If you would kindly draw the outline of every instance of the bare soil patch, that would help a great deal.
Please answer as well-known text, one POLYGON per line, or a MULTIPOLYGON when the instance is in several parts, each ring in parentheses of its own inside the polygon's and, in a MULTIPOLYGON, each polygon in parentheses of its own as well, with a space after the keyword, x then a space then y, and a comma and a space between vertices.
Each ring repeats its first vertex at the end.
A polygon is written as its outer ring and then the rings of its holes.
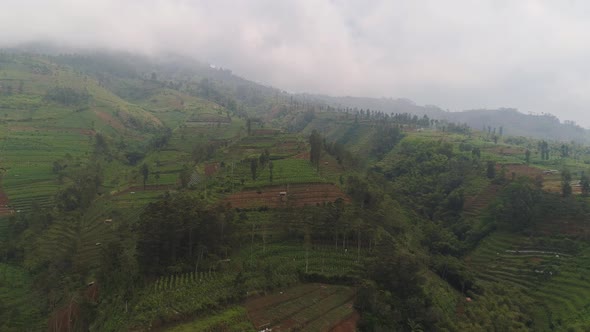
POLYGON ((210 163, 205 165, 205 170, 204 168, 205 175, 209 177, 212 176, 218 172, 220 166, 219 163, 210 163))
POLYGON ((355 331, 357 323, 360 317, 353 309, 352 304, 355 294, 355 290, 349 287, 323 284, 305 284, 286 289, 276 293, 248 300, 244 305, 248 312, 248 316, 257 330, 272 329, 272 331, 340 331, 344 332, 355 331))
POLYGON ((298 159, 309 160, 310 158, 310 152, 303 152, 299 154, 298 154, 293 157, 294 159, 298 159))
POLYGON ((118 130, 122 130, 126 127, 121 123, 119 119, 116 118, 110 114, 106 112, 98 110, 94 110, 94 112, 99 118, 112 127, 118 130))
POLYGON ((340 188, 332 184, 313 183, 309 184, 301 184, 274 186, 263 187, 258 190, 248 190, 236 193, 231 195, 224 200, 236 208, 250 208, 267 207, 271 208, 294 207, 313 206, 330 202, 334 202, 340 198, 349 204, 351 200, 340 188))
POLYGON ((358 312, 354 311, 348 318, 342 321, 337 324, 331 329, 330 328, 330 332, 352 332, 356 331, 357 324, 360 319, 360 315, 358 312))
POLYGON ((498 174, 504 166, 506 170, 506 176, 509 180, 514 172, 516 177, 523 176, 534 178, 539 175, 543 175, 543 171, 541 169, 521 164, 499 164, 495 166, 498 174))
POLYGON ((496 154, 508 156, 516 155, 520 155, 524 156, 525 154, 526 149, 525 148, 513 147, 499 146, 495 146, 497 147, 490 148, 489 151, 496 154))
POLYGON ((590 225, 583 220, 561 219, 553 219, 555 220, 545 221, 540 223, 535 227, 537 231, 544 235, 551 236, 558 234, 586 239, 590 239, 590 225))
POLYGON ((11 215, 15 212, 14 211, 10 206, 9 200, 7 195, 3 192, 1 188, 0 189, 0 216, 6 216, 11 215))

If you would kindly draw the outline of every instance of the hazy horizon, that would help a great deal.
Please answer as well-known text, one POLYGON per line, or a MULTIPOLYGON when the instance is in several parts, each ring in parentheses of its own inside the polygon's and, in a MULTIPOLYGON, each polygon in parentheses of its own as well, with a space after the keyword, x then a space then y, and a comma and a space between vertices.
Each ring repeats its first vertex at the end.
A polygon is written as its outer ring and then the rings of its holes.
POLYGON ((75 1, 7 0, 0 15, 0 47, 9 47, 30 42, 44 41, 82 48, 103 48, 151 55, 176 53, 229 69, 245 78, 291 92, 364 97, 407 98, 421 105, 434 105, 453 111, 502 107, 515 108, 524 113, 551 113, 563 120, 573 120, 586 127, 590 127, 590 118, 585 111, 590 99, 590 66, 587 62, 590 46, 583 34, 590 26, 590 4, 580 1, 556 2, 542 1, 484 1, 475 3, 467 1, 434 2, 375 1, 368 4, 360 1, 291 1, 279 2, 267 0, 247 1, 126 1, 75 1))

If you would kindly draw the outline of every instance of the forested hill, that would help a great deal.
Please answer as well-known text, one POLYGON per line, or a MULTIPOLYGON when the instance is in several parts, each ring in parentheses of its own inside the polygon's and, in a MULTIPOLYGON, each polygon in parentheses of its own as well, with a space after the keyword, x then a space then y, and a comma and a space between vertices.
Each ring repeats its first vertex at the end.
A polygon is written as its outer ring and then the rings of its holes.
POLYGON ((408 99, 353 97, 334 97, 321 95, 301 94, 300 98, 325 104, 338 108, 368 109, 382 111, 386 113, 408 113, 420 116, 426 115, 430 118, 450 121, 460 123, 465 123, 474 129, 487 131, 489 126, 490 130, 502 128, 505 134, 516 136, 532 137, 540 139, 547 139, 561 141, 574 141, 582 143, 590 142, 590 132, 571 121, 561 121, 556 117, 550 114, 524 114, 513 108, 487 109, 468 110, 457 112, 451 112, 434 105, 419 105, 408 99))

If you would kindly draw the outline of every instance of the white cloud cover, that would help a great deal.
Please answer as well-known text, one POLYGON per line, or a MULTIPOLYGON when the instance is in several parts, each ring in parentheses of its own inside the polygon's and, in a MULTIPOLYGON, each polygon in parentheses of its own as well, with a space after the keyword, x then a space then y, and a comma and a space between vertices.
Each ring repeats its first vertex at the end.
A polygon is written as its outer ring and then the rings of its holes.
POLYGON ((0 15, 0 45, 7 46, 30 41, 49 40, 82 47, 104 47, 147 53, 172 52, 187 55, 228 68, 245 77, 290 91, 378 97, 407 97, 421 104, 433 104, 452 110, 476 108, 516 107, 525 112, 547 112, 590 126, 590 115, 585 115, 590 99, 590 41, 585 35, 590 29, 590 1, 483 0, 345 1, 300 0, 296 1, 258 0, 249 1, 133 0, 2 0, 0 15))

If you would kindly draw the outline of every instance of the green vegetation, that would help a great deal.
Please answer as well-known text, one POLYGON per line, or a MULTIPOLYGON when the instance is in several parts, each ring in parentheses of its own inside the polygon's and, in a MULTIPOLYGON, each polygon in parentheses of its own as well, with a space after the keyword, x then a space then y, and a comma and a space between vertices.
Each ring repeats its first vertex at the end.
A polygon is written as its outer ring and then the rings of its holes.
POLYGON ((241 307, 234 307, 200 320, 196 320, 190 323, 179 325, 166 331, 175 332, 208 331, 216 331, 220 330, 234 332, 238 332, 255 331, 254 328, 248 318, 246 310, 241 307))
POLYGON ((193 64, 159 62, 128 55, 52 56, 0 53, 0 86, 9 86, 0 96, 0 329, 10 331, 35 330, 110 331, 155 329, 177 331, 252 331, 285 324, 300 330, 326 330, 348 320, 362 331, 583 330, 588 327, 588 237, 590 153, 583 144, 509 136, 514 127, 487 124, 481 133, 466 126, 409 112, 388 114, 380 110, 332 104, 329 99, 292 95, 238 78, 227 71, 193 64))

